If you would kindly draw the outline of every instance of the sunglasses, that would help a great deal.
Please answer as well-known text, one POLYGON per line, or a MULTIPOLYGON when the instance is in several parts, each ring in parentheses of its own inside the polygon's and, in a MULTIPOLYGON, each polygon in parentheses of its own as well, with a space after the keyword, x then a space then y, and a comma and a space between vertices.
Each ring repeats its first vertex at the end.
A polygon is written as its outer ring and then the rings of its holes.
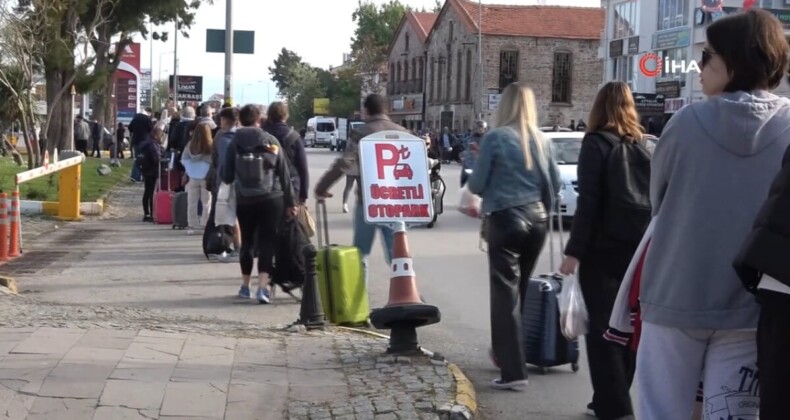
POLYGON ((703 49, 702 53, 701 62, 701 66, 704 67, 716 53, 707 49, 703 49))

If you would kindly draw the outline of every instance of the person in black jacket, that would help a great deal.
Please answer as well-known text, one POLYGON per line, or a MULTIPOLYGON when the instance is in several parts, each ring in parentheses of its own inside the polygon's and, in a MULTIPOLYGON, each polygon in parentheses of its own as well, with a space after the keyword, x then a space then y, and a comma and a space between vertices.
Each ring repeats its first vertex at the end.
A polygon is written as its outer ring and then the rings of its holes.
POLYGON ((734 262, 734 266, 747 290, 756 294, 761 307, 757 333, 757 354, 759 371, 760 420, 778 420, 787 418, 787 402, 790 398, 790 258, 790 175, 790 147, 784 154, 781 171, 772 184, 768 197, 758 214, 752 231, 747 237, 740 252, 734 262))
MULTIPOLYGON (((636 360, 635 355, 629 348, 604 339, 620 284, 639 243, 625 243, 609 237, 602 229, 606 215, 604 209, 608 200, 606 180, 607 162, 613 150, 612 144, 598 132, 603 131, 613 134, 625 142, 635 143, 643 138, 643 131, 629 87, 622 81, 609 82, 599 91, 589 117, 589 128, 582 142, 578 166, 578 205, 574 218, 570 238, 565 250, 565 257, 559 270, 562 275, 573 275, 579 265, 579 280, 589 316, 589 331, 585 338, 593 388, 593 401, 588 407, 598 418, 606 420, 623 419, 633 419, 633 408, 629 392, 634 377, 636 360)), ((646 195, 650 191, 641 191, 646 195)))
POLYGON ((144 180, 144 191, 142 200, 142 204, 144 212, 143 222, 153 222, 153 199, 156 183, 159 176, 159 171, 161 156, 161 144, 163 136, 163 126, 157 125, 152 132, 148 139, 142 142, 138 147, 138 156, 134 167, 138 167, 144 180))
POLYGON ((287 105, 282 102, 278 101, 270 104, 267 110, 267 119, 262 128, 277 139, 285 150, 285 155, 289 162, 289 170, 294 190, 294 194, 299 200, 299 204, 305 204, 308 198, 309 180, 309 174, 306 155, 304 146, 298 133, 286 124, 288 117, 288 112, 287 105))
POLYGON ((261 305, 270 303, 270 281, 274 271, 273 263, 277 242, 277 231, 281 224, 283 216, 296 217, 297 209, 286 159, 278 140, 258 127, 250 127, 259 120, 260 112, 255 105, 245 105, 240 112, 240 120, 245 127, 237 130, 234 138, 228 146, 225 164, 221 175, 223 183, 235 185, 236 212, 241 232, 241 243, 240 261, 243 283, 239 291, 239 297, 250 299, 250 287, 254 258, 258 258, 258 273, 259 287, 255 296, 261 305))

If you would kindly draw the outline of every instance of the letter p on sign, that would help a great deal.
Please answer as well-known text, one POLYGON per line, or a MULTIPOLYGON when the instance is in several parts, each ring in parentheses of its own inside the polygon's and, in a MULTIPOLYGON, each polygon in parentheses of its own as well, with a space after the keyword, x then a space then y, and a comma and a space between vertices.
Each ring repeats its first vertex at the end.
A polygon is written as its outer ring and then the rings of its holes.
POLYGON ((385 167, 394 167, 399 162, 398 149, 395 145, 384 143, 376 143, 375 148, 378 179, 385 179, 385 167), (385 157, 385 152, 389 152, 389 157, 385 157))

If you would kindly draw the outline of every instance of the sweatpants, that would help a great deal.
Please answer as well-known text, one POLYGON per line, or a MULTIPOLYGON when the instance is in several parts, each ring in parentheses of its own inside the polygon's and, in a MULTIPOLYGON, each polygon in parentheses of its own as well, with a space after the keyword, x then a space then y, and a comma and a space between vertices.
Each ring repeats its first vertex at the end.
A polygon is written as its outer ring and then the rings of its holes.
POLYGON ((766 290, 758 290, 758 300, 761 305, 761 312, 757 335, 758 361, 760 369, 760 399, 761 403, 760 420, 785 420, 790 418, 790 410, 787 406, 790 402, 790 295, 766 290))
POLYGON ((756 330, 727 330, 677 329, 644 322, 637 358, 637 379, 639 391, 640 420, 690 419, 694 408, 697 390, 702 376, 704 385, 703 396, 703 420, 738 419, 756 419, 759 411, 756 330))

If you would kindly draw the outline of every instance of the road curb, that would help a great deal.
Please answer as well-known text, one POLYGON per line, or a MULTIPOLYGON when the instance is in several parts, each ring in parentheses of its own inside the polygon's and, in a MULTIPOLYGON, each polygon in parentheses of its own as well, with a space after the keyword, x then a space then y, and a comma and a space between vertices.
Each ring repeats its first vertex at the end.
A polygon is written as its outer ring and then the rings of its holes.
MULTIPOLYGON (((445 413, 445 418, 451 420, 462 419, 472 419, 476 417, 478 407, 474 385, 457 365, 452 363, 447 363, 448 368, 456 381, 456 393, 453 403, 439 409, 445 413)), ((347 327, 335 326, 334 328, 341 330, 359 334, 371 336, 376 338, 389 340, 389 336, 371 331, 362 329, 347 327)), ((432 357, 436 353, 423 349, 426 354, 432 357)))

